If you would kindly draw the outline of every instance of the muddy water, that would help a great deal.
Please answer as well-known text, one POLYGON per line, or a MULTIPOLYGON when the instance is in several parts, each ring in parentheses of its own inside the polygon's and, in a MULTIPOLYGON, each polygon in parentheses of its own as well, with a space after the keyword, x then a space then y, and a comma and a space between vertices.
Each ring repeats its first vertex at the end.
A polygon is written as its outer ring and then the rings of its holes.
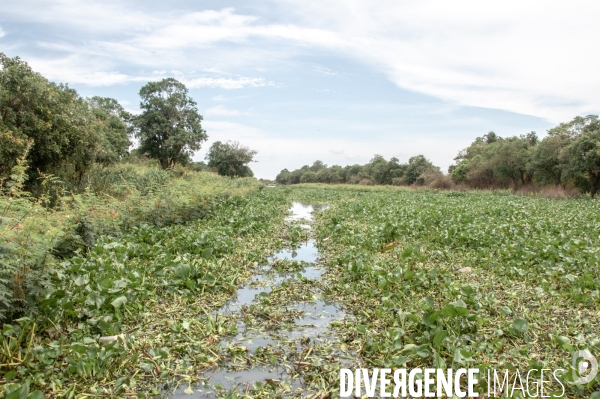
MULTIPOLYGON (((241 347, 245 354, 249 368, 240 369, 239 362, 228 362, 226 358, 219 368, 211 370, 204 375, 204 384, 194 387, 183 386, 174 393, 174 398, 217 398, 229 391, 250 392, 262 383, 277 384, 285 383, 288 388, 286 396, 306 396, 308 392, 304 386, 304 382, 294 370, 294 366, 283 361, 276 361, 270 366, 251 361, 254 355, 268 349, 279 354, 279 359, 288 358, 290 354, 305 350, 304 345, 332 344, 337 339, 328 326, 333 322, 339 321, 347 317, 337 303, 321 300, 318 289, 311 293, 313 299, 284 304, 285 310, 294 316, 293 321, 274 328, 261 328, 260 323, 254 323, 249 320, 250 310, 271 293, 295 283, 306 282, 310 288, 310 281, 318 281, 324 272, 318 261, 319 254, 315 241, 311 239, 297 248, 284 249, 268 259, 269 264, 258 268, 259 272, 246 284, 239 288, 235 296, 221 308, 213 313, 213 317, 234 317, 237 328, 237 334, 224 339, 221 343, 224 353, 241 347), (303 267, 293 272, 278 272, 272 268, 272 264, 282 260, 300 262, 303 267)), ((286 220, 290 223, 297 223, 309 229, 313 213, 327 209, 327 206, 308 205, 295 202, 290 209, 290 215, 286 220)))

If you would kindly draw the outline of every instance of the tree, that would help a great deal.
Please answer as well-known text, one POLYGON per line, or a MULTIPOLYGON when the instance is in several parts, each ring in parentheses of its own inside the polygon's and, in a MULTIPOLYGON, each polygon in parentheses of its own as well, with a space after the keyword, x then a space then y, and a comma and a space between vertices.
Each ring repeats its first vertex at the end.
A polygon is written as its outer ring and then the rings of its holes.
POLYGON ((392 184, 392 179, 400 176, 404 173, 403 169, 404 167, 399 164, 397 158, 392 158, 388 163, 382 155, 375 154, 368 164, 364 165, 362 169, 363 174, 371 180, 378 184, 392 184))
POLYGON ((487 151, 488 157, 491 161, 494 172, 500 183, 505 183, 509 180, 515 189, 520 186, 523 186, 531 183, 533 175, 530 164, 532 154, 532 150, 538 141, 537 136, 534 131, 526 135, 499 140, 488 145, 487 151))
POLYGON ((308 171, 307 171, 302 175, 300 179, 300 183, 313 183, 317 182, 317 173, 311 170, 310 170, 308 171))
POLYGON ((142 114, 135 118, 134 125, 135 136, 140 140, 140 151, 152 158, 158 159, 163 168, 167 168, 176 163, 187 164, 190 160, 193 152, 199 150, 202 144, 208 137, 201 125, 202 117, 198 112, 196 104, 188 95, 188 91, 184 84, 171 77, 158 82, 150 82, 141 88, 140 93, 142 114))
POLYGON ((595 123, 588 125, 584 130, 562 153, 564 163, 566 164, 565 169, 566 175, 571 178, 575 186, 583 192, 589 192, 594 197, 600 190, 600 121, 596 120, 595 123))
POLYGON ((291 173, 289 172, 287 168, 281 171, 276 177, 275 181, 279 184, 290 184, 291 178, 291 173))
POLYGON ((559 135, 549 135, 539 142, 537 146, 533 148, 530 165, 533 172, 534 179, 538 184, 547 185, 545 184, 564 185, 563 176, 565 166, 561 159, 561 154, 571 141, 570 138, 559 135))
POLYGON ((113 164, 126 155, 131 143, 128 134, 128 123, 132 117, 115 99, 96 96, 88 100, 88 102, 96 118, 100 123, 103 135, 103 140, 96 158, 96 162, 105 165, 113 164))
POLYGON ((216 169, 219 175, 234 177, 252 177, 254 172, 249 168, 248 163, 253 162, 253 158, 257 152, 239 144, 238 142, 231 142, 223 143, 217 140, 210 148, 206 158, 208 167, 216 169))
POLYGON ((102 131, 87 102, 66 85, 52 83, 31 69, 28 64, 17 57, 10 58, 0 52, 0 178, 14 167, 18 158, 22 156, 26 147, 31 146, 27 154, 28 174, 28 188, 33 188, 37 183, 38 173, 53 173, 69 180, 80 180, 84 172, 93 164, 102 142, 102 131))
POLYGON ((422 155, 418 155, 410 158, 404 174, 404 179, 406 184, 410 185, 415 183, 422 184, 424 181, 424 176, 429 173, 435 172, 435 171, 439 172, 439 167, 434 166, 426 157, 422 155))
POLYGON ((317 172, 323 169, 327 168, 327 165, 322 162, 323 161, 318 160, 317 159, 309 169, 314 172, 317 172))

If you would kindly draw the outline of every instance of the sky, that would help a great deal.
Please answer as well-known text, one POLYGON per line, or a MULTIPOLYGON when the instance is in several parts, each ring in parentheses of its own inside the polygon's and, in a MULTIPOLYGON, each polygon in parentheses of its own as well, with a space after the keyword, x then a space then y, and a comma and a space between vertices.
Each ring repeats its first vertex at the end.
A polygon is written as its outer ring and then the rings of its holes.
POLYGON ((547 129, 578 115, 600 114, 600 80, 597 73, 600 57, 596 42, 600 36, 600 2, 577 0, 564 1, 378 0, 181 1, 131 0, 92 2, 80 0, 3 0, 0 6, 0 52, 21 58, 50 80, 67 83, 84 96, 98 95, 115 98, 128 110, 139 113, 139 89, 148 82, 172 76, 185 84, 196 103, 209 138, 193 159, 203 160, 212 141, 236 141, 257 151, 256 162, 250 165, 257 177, 272 179, 284 168, 292 170, 319 159, 329 165, 364 164, 377 154, 405 161, 421 153, 445 171, 459 151, 490 130, 504 137, 536 131, 542 138, 547 129))

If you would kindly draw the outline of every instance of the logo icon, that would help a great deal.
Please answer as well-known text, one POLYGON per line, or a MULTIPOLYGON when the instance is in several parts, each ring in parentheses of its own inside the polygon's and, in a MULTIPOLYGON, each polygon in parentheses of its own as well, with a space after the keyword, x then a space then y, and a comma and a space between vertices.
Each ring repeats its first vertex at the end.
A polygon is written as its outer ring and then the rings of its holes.
POLYGON ((588 349, 573 352, 572 359, 572 374, 574 383, 578 385, 583 385, 588 383, 594 379, 598 373, 598 363, 595 357, 591 354, 588 349))

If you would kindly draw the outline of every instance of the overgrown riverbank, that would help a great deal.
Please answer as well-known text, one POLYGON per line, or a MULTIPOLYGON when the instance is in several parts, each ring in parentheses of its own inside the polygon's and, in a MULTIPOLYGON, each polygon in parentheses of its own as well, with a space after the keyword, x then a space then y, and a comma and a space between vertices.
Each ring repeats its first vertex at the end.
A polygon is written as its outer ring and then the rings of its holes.
POLYGON ((213 308, 234 292, 239 282, 249 277, 250 269, 278 244, 274 238, 279 235, 286 205, 283 196, 266 202, 257 195, 212 199, 210 217, 184 224, 161 227, 146 225, 134 227, 120 238, 100 237, 87 255, 81 254, 56 262, 49 277, 55 289, 38 303, 39 311, 30 317, 24 317, 4 326, 0 356, 4 375, 2 383, 31 383, 31 390, 40 390, 54 397, 80 397, 84 394, 103 397, 150 396, 159 394, 162 383, 194 377, 198 369, 206 368, 216 361, 213 355, 218 336, 232 327, 208 316, 213 308), (125 334, 126 342, 98 343, 98 337, 125 334))
MULTIPOLYGON (((7 372, 2 383, 31 383, 31 390, 38 389, 53 397, 146 397, 164 394, 165 384, 198 390, 198 383, 207 380, 206 370, 227 370, 224 375, 260 366, 284 369, 287 377, 279 380, 266 372, 242 391, 223 391, 224 397, 282 397, 309 395, 316 398, 339 394, 339 369, 350 354, 354 367, 414 368, 419 367, 502 369, 564 368, 567 372, 561 377, 568 397, 589 396, 598 386, 598 378, 582 388, 571 384, 571 352, 586 348, 596 355, 600 352, 598 301, 600 288, 598 234, 600 230, 600 203, 596 200, 556 200, 479 192, 438 192, 387 188, 306 187, 270 188, 251 194, 213 200, 209 217, 193 222, 162 227, 148 225, 133 227, 119 238, 100 237, 87 253, 58 261, 52 280, 59 289, 40 303, 41 311, 36 317, 20 319, 5 327, 0 356, 7 372), (311 236, 320 251, 320 272, 315 275, 304 263, 268 260, 275 250, 297 247, 311 236), (292 201, 329 205, 329 209, 314 215, 313 232, 307 232, 302 222, 283 222, 292 201), (300 320, 312 314, 313 322, 332 332, 336 339, 320 341, 294 334, 300 320), (251 294, 263 291, 266 283, 271 288, 238 306, 236 315, 219 315, 218 310, 236 295, 241 285, 251 294), (328 302, 340 307, 341 320, 328 316, 328 302), (126 341, 98 342, 99 337, 124 334, 126 341), (250 333, 240 335, 240 322, 250 333), (279 273, 291 273, 292 278, 281 279, 279 273)), ((559 395, 562 389, 556 383, 550 388, 559 395)))
POLYGON ((35 198, 23 189, 26 168, 22 165, 15 168, 10 180, 2 182, 0 193, 0 260, 2 267, 0 274, 0 321, 10 319, 15 314, 31 312, 35 307, 36 299, 53 289, 48 275, 58 266, 61 258, 69 257, 77 252, 83 253, 96 245, 96 240, 101 236, 119 237, 143 225, 159 227, 180 224, 203 218, 211 214, 213 206, 217 201, 234 196, 242 196, 258 192, 263 186, 254 179, 233 179, 223 178, 211 173, 194 172, 181 168, 177 170, 167 171, 148 164, 135 165, 123 164, 108 168, 98 168, 85 175, 84 189, 67 191, 63 183, 51 177, 44 180, 45 194, 35 198))

